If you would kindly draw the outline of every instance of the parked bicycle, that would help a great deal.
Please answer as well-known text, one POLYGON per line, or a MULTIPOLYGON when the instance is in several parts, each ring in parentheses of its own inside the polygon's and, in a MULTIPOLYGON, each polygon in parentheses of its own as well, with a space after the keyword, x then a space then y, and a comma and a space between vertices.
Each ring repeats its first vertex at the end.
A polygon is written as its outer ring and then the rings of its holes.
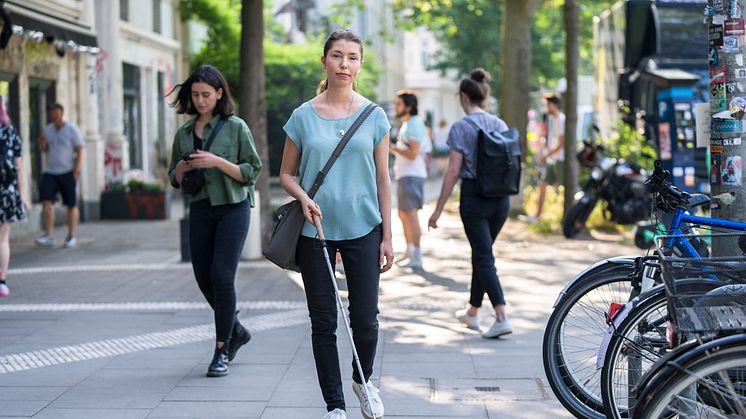
MULTIPOLYGON (((597 356, 602 345, 607 345, 613 334, 609 335, 607 321, 613 318, 615 326, 629 317, 634 308, 640 307, 626 324, 637 324, 648 317, 639 313, 652 315, 665 304, 665 293, 661 286, 654 287, 659 280, 657 268, 644 258, 623 257, 602 261, 582 273, 567 285, 556 301, 554 311, 548 322, 544 338, 544 366, 551 388, 565 407, 579 418, 603 418, 606 414, 602 392, 601 378, 604 356, 597 356)), ((666 179, 668 175, 658 161, 654 175, 645 183, 650 192, 655 194, 657 206, 670 231, 683 235, 692 231, 690 225, 708 225, 717 228, 733 228, 727 221, 700 217, 694 220, 685 218, 689 210, 709 203, 709 197, 699 194, 689 195, 672 186, 666 179), (671 197, 676 198, 677 205, 671 206, 671 197)), ((682 255, 707 251, 700 237, 691 237, 679 244, 682 255)), ((699 285, 695 283, 690 286, 696 290, 699 285)), ((745 224, 736 229, 744 230, 745 224)))

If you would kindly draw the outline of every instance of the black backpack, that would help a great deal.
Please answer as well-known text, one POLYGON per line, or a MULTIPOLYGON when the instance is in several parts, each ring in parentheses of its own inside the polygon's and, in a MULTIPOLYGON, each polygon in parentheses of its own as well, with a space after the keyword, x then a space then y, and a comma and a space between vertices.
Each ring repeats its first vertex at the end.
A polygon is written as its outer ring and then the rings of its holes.
POLYGON ((520 135, 517 129, 512 128, 504 132, 488 132, 484 130, 474 121, 470 117, 464 118, 477 130, 478 134, 476 161, 477 188, 480 195, 486 197, 497 197, 509 195, 515 195, 519 193, 521 173, 521 150, 520 135))

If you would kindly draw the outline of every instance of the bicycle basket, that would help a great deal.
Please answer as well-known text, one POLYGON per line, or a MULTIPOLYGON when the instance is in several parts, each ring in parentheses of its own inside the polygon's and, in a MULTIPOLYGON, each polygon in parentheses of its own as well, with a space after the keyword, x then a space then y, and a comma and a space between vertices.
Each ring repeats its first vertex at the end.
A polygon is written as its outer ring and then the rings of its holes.
MULTIPOLYGON (((732 334, 746 331, 746 258, 738 245, 739 238, 746 235, 746 233, 719 233, 702 236, 685 235, 673 236, 662 236, 657 239, 658 255, 663 282, 665 286, 669 316, 675 332, 680 336, 690 338, 700 335, 715 335, 732 334), (715 256, 699 257, 688 257, 674 256, 673 248, 679 243, 689 243, 694 236, 715 247, 715 256)), ((711 250, 706 254, 712 254, 711 250)))

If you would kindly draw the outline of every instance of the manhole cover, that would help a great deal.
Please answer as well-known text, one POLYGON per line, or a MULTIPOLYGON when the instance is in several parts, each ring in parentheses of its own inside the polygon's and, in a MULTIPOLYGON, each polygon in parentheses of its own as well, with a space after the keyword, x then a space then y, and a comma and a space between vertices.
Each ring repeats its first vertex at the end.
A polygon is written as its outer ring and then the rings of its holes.
POLYGON ((490 401, 541 401, 548 400, 548 395, 540 379, 536 378, 505 378, 495 379, 491 378, 477 379, 470 378, 458 379, 442 379, 428 378, 430 389, 430 399, 443 402, 462 402, 475 401, 479 402, 490 401))

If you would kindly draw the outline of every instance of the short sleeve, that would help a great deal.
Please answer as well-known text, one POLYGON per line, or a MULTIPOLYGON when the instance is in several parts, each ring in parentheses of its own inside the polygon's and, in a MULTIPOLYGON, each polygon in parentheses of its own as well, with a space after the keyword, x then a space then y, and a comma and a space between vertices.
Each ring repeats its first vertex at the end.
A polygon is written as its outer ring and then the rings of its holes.
POLYGON ((419 141, 420 143, 424 143, 426 139, 426 135, 425 126, 418 119, 417 123, 408 126, 407 139, 412 140, 419 141))
POLYGON ((71 125, 72 133, 73 133, 72 138, 73 143, 76 148, 78 147, 82 147, 85 145, 84 144, 81 133, 78 127, 74 125, 71 125))
POLYGON ((377 146, 390 131, 391 127, 385 112, 381 107, 376 107, 374 114, 375 130, 374 134, 375 138, 374 144, 377 146))
POLYGON ((301 138, 299 134, 299 128, 298 126, 300 117, 298 115, 300 108, 296 108, 293 112, 283 128, 286 134, 295 145, 300 152, 302 149, 302 143, 301 138))
POLYGON ((10 131, 11 141, 12 147, 13 157, 22 157, 22 142, 20 137, 18 133, 14 127, 10 127, 10 131))
POLYGON ((457 122, 452 125, 449 131, 447 143, 450 149, 461 153, 465 155, 466 152, 463 139, 464 134, 462 129, 463 123, 457 122))

